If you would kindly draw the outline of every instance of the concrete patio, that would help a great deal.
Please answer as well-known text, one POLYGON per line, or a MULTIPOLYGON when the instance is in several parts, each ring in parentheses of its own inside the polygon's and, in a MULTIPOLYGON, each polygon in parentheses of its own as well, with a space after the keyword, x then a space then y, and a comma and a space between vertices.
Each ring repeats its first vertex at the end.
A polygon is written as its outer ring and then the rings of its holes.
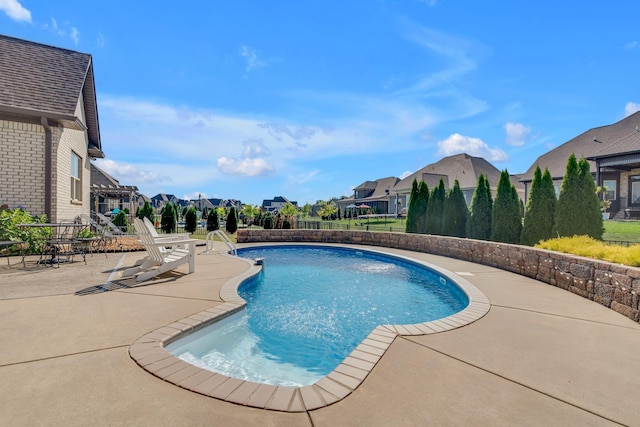
POLYGON ((87 256, 87 265, 77 262, 57 268, 31 267, 25 269, 13 258, 11 268, 0 264, 0 379, 0 426, 54 425, 210 425, 243 426, 251 425, 342 426, 491 425, 574 426, 639 425, 638 404, 640 400, 640 325, 604 307, 563 290, 518 275, 482 265, 420 253, 398 250, 387 250, 441 266, 460 275, 483 291, 493 304, 487 315, 469 326, 429 336, 398 337, 359 388, 343 400, 326 408, 300 413, 286 413, 250 408, 202 396, 158 379, 140 368, 129 356, 128 348, 137 338, 161 326, 222 303, 218 292, 225 282, 249 269, 247 262, 219 253, 203 254, 203 248, 197 248, 196 273, 186 276, 186 268, 138 286, 118 286, 119 272, 144 254, 134 253, 87 256))

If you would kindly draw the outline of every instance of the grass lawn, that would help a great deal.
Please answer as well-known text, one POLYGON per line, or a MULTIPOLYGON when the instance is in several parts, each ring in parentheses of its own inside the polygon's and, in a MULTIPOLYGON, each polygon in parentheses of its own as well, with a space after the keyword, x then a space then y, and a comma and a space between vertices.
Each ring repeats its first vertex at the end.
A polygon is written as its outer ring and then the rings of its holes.
POLYGON ((602 238, 606 241, 623 241, 640 242, 640 221, 614 221, 606 220, 604 224, 605 231, 602 238))

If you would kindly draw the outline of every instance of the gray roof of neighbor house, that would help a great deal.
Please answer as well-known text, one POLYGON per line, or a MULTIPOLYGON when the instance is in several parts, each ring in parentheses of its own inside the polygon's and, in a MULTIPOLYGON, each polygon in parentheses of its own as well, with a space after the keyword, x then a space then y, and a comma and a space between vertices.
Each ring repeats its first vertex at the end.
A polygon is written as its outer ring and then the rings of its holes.
POLYGON ((297 201, 291 201, 286 198, 286 197, 281 196, 277 196, 272 199, 264 199, 262 203, 262 207, 268 207, 272 206, 273 203, 291 203, 292 205, 297 206, 297 201))
POLYGON ((53 120, 66 127, 81 130, 87 129, 89 141, 89 154, 93 157, 104 157, 101 146, 94 78, 91 55, 0 35, 0 112, 12 115, 36 118, 39 123, 41 117, 53 120), (76 106, 81 96, 84 101, 86 124, 75 116, 76 106))
POLYGON ((91 165, 91 192, 120 193, 126 193, 137 192, 138 188, 135 186, 121 185, 119 181, 98 167, 92 162, 91 165))
MULTIPOLYGON (((521 178, 523 182, 530 182, 533 178, 534 171, 538 164, 542 170, 548 168, 553 178, 559 179, 563 177, 566 171, 566 166, 569 156, 574 153, 577 158, 591 158, 597 156, 621 154, 640 150, 636 128, 640 127, 640 112, 637 112, 613 124, 590 129, 561 145, 537 158, 521 178)), ((591 161, 591 171, 595 173, 595 164, 591 161)))
POLYGON ((494 166, 483 158, 469 155, 465 153, 455 155, 446 157, 435 163, 426 166, 405 178, 396 185, 394 189, 397 192, 410 192, 414 178, 419 182, 425 180, 430 190, 439 184, 439 180, 443 178, 446 189, 452 187, 455 180, 457 179, 461 188, 476 188, 480 174, 484 174, 488 179, 492 187, 496 187, 498 183, 500 175, 500 171, 494 166))

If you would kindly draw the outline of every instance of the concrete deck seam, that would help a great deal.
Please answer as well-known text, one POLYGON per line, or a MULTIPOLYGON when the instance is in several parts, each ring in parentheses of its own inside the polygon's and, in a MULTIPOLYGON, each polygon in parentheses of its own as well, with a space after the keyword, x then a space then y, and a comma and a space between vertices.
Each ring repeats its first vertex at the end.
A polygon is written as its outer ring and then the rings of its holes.
POLYGON ((150 296, 167 298, 185 300, 205 301, 208 302, 217 302, 224 303, 225 301, 217 299, 193 298, 195 297, 185 297, 169 295, 163 295, 147 293, 143 293, 132 291, 129 289, 120 289, 114 290, 109 292, 123 293, 142 296, 150 296))
POLYGON ((36 359, 28 360, 12 363, 4 364, 0 365, 0 368, 38 362, 57 359, 72 356, 93 353, 101 351, 109 350, 114 349, 124 348, 128 349, 130 346, 130 344, 121 345, 96 349, 83 351, 80 352, 70 353, 54 356, 36 359))
MULTIPOLYGON (((501 308, 510 309, 533 313, 543 315, 581 321, 619 328, 627 329, 636 331, 639 329, 637 328, 622 325, 618 325, 614 324, 590 319, 571 316, 541 311, 528 309, 519 307, 500 305, 496 304, 492 304, 493 307, 497 307, 501 308)), ((625 315, 622 317, 626 319, 625 315)))
POLYGON ((411 340, 412 336, 399 336, 399 338, 407 340, 409 342, 430 350, 447 357, 471 367, 475 368, 492 375, 540 394, 575 408, 583 411, 621 426, 627 426, 626 424, 612 419, 604 415, 598 413, 556 396, 523 383, 487 369, 464 360, 424 344, 411 340))

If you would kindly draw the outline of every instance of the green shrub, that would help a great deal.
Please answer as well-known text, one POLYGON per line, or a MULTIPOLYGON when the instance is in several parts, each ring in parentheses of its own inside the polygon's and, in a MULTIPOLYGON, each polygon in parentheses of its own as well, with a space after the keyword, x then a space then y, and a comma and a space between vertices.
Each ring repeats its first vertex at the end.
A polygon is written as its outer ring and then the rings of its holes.
POLYGON ((145 201, 143 207, 139 209, 138 210, 136 214, 138 218, 142 219, 146 217, 150 220, 152 224, 155 224, 155 211, 148 201, 145 201))
POLYGON ((530 246, 534 245, 540 241, 550 239, 553 235, 553 227, 555 215, 555 210, 557 202, 551 174, 546 168, 543 176, 540 169, 537 165, 534 175, 524 217, 524 221, 521 239, 521 243, 530 246))
POLYGON ((534 247, 538 248, 556 251, 610 262, 620 264, 631 266, 640 266, 640 245, 635 245, 627 247, 606 244, 589 236, 583 235, 576 235, 569 237, 561 237, 540 242, 534 247))
POLYGON ((271 213, 270 212, 266 212, 263 218, 263 228, 266 230, 273 229, 274 224, 273 223, 273 217, 271 213))
POLYGON ((29 253, 40 253, 43 245, 47 239, 51 236, 51 229, 47 227, 34 227, 30 228, 22 227, 18 227, 17 224, 42 223, 46 223, 47 219, 46 215, 35 217, 31 216, 28 212, 15 208, 17 209, 10 209, 0 210, 0 240, 5 241, 18 241, 25 242, 28 246, 29 253))
POLYGON ((466 204, 465 198, 460 187, 457 178, 454 183, 454 187, 450 190, 445 200, 444 206, 443 223, 443 235, 458 237, 466 237, 466 225, 468 214, 468 208, 466 204))
POLYGON ((515 188, 511 182, 508 171, 505 169, 501 173, 497 189, 496 199, 493 205, 492 212, 491 241, 507 243, 519 243, 522 231, 522 220, 520 199, 515 188))
POLYGON ((216 209, 211 209, 207 218, 207 231, 214 231, 219 229, 220 227, 219 219, 218 214, 216 209))
POLYGON ((177 207, 170 203, 166 204, 161 211, 161 230, 166 233, 172 233, 176 230, 177 226, 177 207))
POLYGON ((485 240, 489 240, 491 235, 491 231, 492 197, 489 182, 482 173, 478 179, 478 183, 474 192, 469 210, 469 217, 467 223, 467 237, 474 239, 485 240))
POLYGON ((418 233, 418 222, 420 214, 418 211, 419 197, 418 183, 416 179, 414 179, 412 185, 408 206, 407 212, 406 225, 405 229, 406 233, 418 233))
POLYGON ((231 234, 234 234, 237 230, 237 216, 236 209, 233 205, 229 210, 229 214, 227 215, 226 224, 226 231, 231 234))
POLYGON ((196 207, 189 207, 186 212, 185 215, 185 231, 189 233, 193 233, 196 231, 197 225, 197 212, 195 208, 196 207))
POLYGON ((127 216, 125 212, 121 210, 116 215, 112 221, 114 225, 118 226, 121 230, 125 231, 128 227, 129 223, 127 216))
POLYGON ((555 220, 553 232, 553 236, 567 237, 575 235, 588 235, 601 241, 603 233, 603 225, 599 199, 596 193, 595 184, 591 175, 588 161, 582 158, 579 163, 573 153, 568 159, 565 174, 563 178, 561 190, 556 209, 555 220))
POLYGON ((429 202, 427 208, 426 228, 425 232, 429 234, 434 234, 438 235, 442 234, 442 230, 444 209, 444 205, 446 194, 443 179, 440 179, 439 184, 433 190, 429 198, 429 202))

